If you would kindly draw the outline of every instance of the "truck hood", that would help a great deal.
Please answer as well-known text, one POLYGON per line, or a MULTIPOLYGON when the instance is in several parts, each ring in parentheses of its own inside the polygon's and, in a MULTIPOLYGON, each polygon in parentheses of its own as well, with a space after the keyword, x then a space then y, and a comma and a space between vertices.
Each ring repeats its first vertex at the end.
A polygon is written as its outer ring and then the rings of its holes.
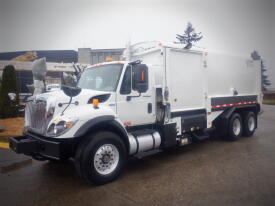
MULTIPOLYGON (((33 97, 36 101, 39 100, 43 100, 47 102, 46 110, 48 111, 50 107, 55 107, 55 111, 54 113, 56 114, 63 110, 63 109, 68 105, 63 103, 68 103, 70 99, 70 97, 66 96, 62 90, 58 90, 60 91, 47 92, 49 93, 43 93, 34 97, 33 97), (63 106, 58 106, 61 104, 63 104, 63 106)), ((82 89, 79 95, 76 96, 72 98, 72 103, 78 102, 78 106, 80 105, 87 104, 90 98, 91 98, 98 95, 110 94, 110 92, 99 91, 87 89, 82 89)), ((73 104, 69 106, 76 106, 73 104)))

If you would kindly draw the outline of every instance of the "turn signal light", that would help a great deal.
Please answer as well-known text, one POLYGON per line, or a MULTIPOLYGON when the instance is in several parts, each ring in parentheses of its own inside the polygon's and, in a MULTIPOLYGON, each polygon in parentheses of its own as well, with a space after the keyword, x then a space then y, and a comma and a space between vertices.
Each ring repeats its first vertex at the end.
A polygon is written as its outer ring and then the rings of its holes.
POLYGON ((71 127, 73 126, 73 122, 66 122, 66 128, 71 127))
POLYGON ((96 109, 98 107, 99 103, 99 99, 95 98, 94 98, 92 102, 93 105, 96 109))

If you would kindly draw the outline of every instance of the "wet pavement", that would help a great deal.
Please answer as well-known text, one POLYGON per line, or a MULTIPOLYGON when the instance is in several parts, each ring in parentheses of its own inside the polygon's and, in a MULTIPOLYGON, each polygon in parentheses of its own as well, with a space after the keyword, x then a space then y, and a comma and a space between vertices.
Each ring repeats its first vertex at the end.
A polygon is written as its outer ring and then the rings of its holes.
POLYGON ((253 138, 243 138, 237 142, 226 142, 217 137, 208 140, 183 147, 174 151, 160 153, 140 160, 135 159, 129 161, 126 169, 120 178, 112 183, 98 187, 88 185, 76 176, 72 162, 60 163, 39 162, 22 156, 18 156, 8 150, 0 149, 0 206, 26 205, 65 206, 78 205, 108 205, 112 206, 127 205, 200 205, 243 205, 256 206, 263 205, 268 206, 275 205, 275 106, 264 105, 264 112, 260 118, 258 129, 253 138))

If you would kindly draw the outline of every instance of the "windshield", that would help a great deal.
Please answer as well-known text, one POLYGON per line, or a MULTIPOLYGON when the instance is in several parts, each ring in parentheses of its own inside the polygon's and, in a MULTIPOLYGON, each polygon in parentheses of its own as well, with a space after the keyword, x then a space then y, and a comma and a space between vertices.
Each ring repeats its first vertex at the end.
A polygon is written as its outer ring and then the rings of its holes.
POLYGON ((123 64, 108 64, 106 65, 98 66, 86 69, 83 73, 82 73, 77 86, 83 89, 89 89, 103 91, 115 91, 118 83, 122 68, 123 68, 123 64))

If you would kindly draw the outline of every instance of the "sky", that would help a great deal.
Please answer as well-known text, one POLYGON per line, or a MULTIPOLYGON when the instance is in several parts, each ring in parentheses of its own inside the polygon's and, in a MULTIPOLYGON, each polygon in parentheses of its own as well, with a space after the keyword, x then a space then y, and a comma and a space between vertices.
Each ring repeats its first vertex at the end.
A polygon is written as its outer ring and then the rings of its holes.
POLYGON ((187 22, 191 22, 198 32, 202 32, 204 37, 198 45, 209 49, 248 56, 253 50, 257 50, 265 61, 270 79, 275 87, 275 39, 275 0, 46 0, 0 0, 0 52, 27 50, 76 49, 80 47, 103 48, 122 48, 129 40, 133 43, 150 40, 175 41, 175 36, 184 32, 187 22))

